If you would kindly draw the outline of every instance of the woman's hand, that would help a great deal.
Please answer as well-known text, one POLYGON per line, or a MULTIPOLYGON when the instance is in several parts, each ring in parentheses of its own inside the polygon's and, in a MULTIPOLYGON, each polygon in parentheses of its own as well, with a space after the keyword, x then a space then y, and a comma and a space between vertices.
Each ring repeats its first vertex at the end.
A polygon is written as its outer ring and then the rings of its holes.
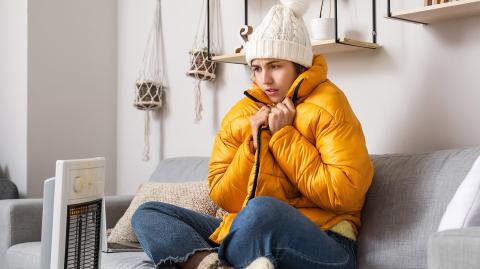
POLYGON ((257 147, 257 142, 258 128, 263 125, 268 125, 268 121, 270 110, 267 106, 263 106, 256 114, 250 117, 250 121, 252 132, 254 148, 256 149, 257 147))
POLYGON ((294 120, 296 111, 295 107, 293 103, 289 97, 285 97, 285 99, 280 103, 276 104, 276 106, 272 108, 270 113, 268 117, 268 123, 270 131, 272 135, 279 130, 284 127, 288 125, 292 125, 294 120))

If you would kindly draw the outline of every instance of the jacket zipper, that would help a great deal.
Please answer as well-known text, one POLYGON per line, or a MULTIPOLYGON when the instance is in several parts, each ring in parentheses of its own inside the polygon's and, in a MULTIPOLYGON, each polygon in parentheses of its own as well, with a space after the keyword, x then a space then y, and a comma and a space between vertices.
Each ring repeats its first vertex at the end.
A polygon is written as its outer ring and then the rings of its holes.
POLYGON ((248 96, 247 97, 255 102, 264 104, 264 105, 268 106, 269 105, 257 99, 249 93, 247 92, 249 91, 244 91, 244 95, 248 96))
MULTIPOLYGON (((248 200, 249 201, 255 197, 255 196, 258 180, 260 168, 260 161, 261 137, 261 133, 263 130, 268 130, 268 126, 266 129, 262 128, 262 126, 259 126, 257 134, 257 145, 256 154, 257 156, 256 161, 255 172, 252 191, 250 192, 248 200)), ((297 85, 294 91, 294 93, 292 97, 292 101, 295 105, 296 100, 297 102, 299 88, 303 81, 303 78, 297 85)), ((263 103, 261 104, 268 105, 263 102, 257 99, 251 95, 246 91, 244 91, 244 93, 247 97, 256 102, 263 103)))
POLYGON ((257 186, 259 173, 260 165, 260 159, 261 139, 261 133, 263 129, 261 126, 259 126, 257 134, 257 148, 256 150, 257 154, 256 162, 254 179, 253 183, 253 187, 248 199, 248 201, 249 201, 255 197, 256 190, 257 186))
POLYGON ((292 102, 294 103, 294 106, 298 98, 298 93, 300 86, 304 80, 303 78, 297 85, 295 88, 292 98, 292 102))

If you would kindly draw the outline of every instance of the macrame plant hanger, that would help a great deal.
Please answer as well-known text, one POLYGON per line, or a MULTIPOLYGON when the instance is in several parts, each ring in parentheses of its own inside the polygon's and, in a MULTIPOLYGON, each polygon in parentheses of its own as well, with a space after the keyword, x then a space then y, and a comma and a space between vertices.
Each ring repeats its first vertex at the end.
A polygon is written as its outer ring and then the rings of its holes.
POLYGON ((213 81, 215 78, 216 63, 211 60, 211 56, 217 55, 220 51, 220 44, 219 29, 220 25, 219 6, 219 0, 204 0, 202 6, 193 45, 190 53, 190 66, 186 74, 194 78, 194 111, 195 113, 194 122, 199 122, 202 118, 202 112, 203 110, 200 85, 201 81, 213 81), (210 17, 212 17, 213 24, 212 27, 208 27, 210 24, 210 17), (212 16, 210 16, 210 1, 212 8, 212 16))
POLYGON ((150 147, 149 143, 150 129, 150 113, 162 107, 162 99, 165 87, 163 69, 162 71, 161 46, 160 3, 160 0, 156 0, 156 7, 154 17, 154 21, 149 35, 144 53, 143 61, 140 70, 139 75, 135 83, 135 97, 133 105, 140 110, 145 111, 144 144, 143 160, 148 161, 150 157, 150 147))

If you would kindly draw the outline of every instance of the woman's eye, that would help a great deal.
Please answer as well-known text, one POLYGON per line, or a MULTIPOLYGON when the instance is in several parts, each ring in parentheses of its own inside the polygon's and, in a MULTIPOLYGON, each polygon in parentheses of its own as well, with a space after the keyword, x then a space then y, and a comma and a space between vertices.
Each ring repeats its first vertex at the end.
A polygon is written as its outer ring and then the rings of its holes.
POLYGON ((278 65, 274 65, 273 64, 272 69, 278 69, 281 67, 278 65))

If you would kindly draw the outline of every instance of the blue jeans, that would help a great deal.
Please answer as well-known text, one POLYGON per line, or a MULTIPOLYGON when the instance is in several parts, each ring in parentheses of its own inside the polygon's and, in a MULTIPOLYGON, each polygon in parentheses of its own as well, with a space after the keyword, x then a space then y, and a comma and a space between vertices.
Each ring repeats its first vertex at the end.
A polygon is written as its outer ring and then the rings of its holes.
POLYGON ((289 205, 274 198, 265 196, 253 198, 237 216, 232 225, 229 233, 220 246, 207 238, 220 225, 220 220, 210 216, 194 212, 190 210, 159 202, 149 202, 142 205, 135 213, 132 219, 132 227, 139 241, 147 254, 156 265, 183 262, 187 260, 193 253, 202 250, 216 250, 221 260, 236 268, 244 268, 257 258, 262 256, 270 259, 277 269, 303 268, 356 268, 356 256, 355 241, 349 239, 331 231, 323 231, 297 210, 289 205))

